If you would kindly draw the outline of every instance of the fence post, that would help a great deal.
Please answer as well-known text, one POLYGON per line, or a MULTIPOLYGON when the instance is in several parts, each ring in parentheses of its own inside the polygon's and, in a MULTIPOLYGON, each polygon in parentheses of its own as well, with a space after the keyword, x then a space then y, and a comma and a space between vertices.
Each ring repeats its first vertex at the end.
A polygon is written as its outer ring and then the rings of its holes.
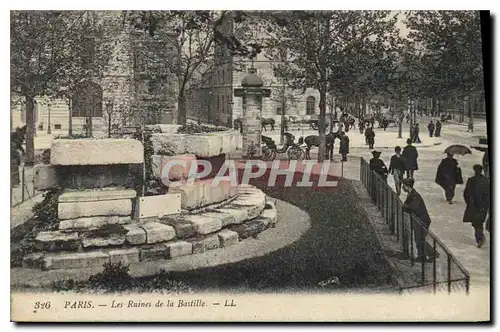
POLYGON ((415 265, 414 264, 414 257, 413 240, 413 234, 414 230, 413 223, 413 217, 410 213, 410 254, 411 266, 415 265))
POLYGON ((451 293, 451 258, 448 252, 447 255, 447 279, 448 293, 451 293))
POLYGON ((22 183, 21 182, 22 197, 21 202, 24 202, 25 198, 25 168, 23 164, 22 169, 22 179, 21 177, 22 183))

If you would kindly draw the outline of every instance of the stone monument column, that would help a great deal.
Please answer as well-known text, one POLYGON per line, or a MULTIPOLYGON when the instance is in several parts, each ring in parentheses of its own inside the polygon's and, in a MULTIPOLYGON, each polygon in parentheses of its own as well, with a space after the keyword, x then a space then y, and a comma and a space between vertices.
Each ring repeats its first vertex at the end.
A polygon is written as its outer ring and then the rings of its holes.
POLYGON ((270 96, 270 89, 266 89, 262 88, 263 82, 261 78, 257 76, 255 68, 251 68, 248 75, 244 77, 241 83, 242 89, 235 89, 234 94, 237 97, 243 97, 243 105, 242 124, 243 128, 242 133, 242 154, 244 158, 255 157, 261 157, 261 139, 262 131, 261 120, 262 98, 270 96))

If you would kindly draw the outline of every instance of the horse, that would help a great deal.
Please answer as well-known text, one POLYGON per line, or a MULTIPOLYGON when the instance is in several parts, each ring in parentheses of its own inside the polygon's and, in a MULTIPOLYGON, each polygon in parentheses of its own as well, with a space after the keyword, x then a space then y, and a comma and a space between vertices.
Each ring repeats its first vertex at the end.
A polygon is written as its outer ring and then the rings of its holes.
POLYGON ((272 118, 262 118, 261 121, 261 125, 265 132, 266 130, 267 132, 267 125, 270 125, 271 127, 271 131, 274 131, 275 120, 272 118))
MULTIPOLYGON (((333 156, 334 143, 337 138, 340 140, 340 132, 332 132, 325 135, 326 137, 326 158, 332 160, 333 156)), ((310 149, 314 146, 319 148, 320 143, 319 136, 315 135, 306 136, 303 142, 307 145, 306 150, 306 159, 310 160, 310 149)), ((303 143, 301 139, 299 139, 299 144, 303 143)))

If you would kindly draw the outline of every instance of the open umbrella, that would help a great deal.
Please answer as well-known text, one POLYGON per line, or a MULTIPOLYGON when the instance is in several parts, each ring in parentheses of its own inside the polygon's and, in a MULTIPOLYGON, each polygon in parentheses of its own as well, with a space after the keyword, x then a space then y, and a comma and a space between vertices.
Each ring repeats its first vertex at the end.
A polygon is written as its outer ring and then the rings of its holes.
POLYGON ((461 155, 472 154, 472 151, 467 147, 463 145, 451 145, 445 149, 444 153, 451 154, 456 155, 454 154, 461 155))

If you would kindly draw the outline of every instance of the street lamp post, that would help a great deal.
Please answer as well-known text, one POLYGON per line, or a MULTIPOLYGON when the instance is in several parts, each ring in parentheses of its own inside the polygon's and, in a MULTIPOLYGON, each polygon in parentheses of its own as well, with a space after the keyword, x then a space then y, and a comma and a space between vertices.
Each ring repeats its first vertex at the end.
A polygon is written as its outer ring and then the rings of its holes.
POLYGON ((111 138, 112 120, 113 104, 113 100, 112 102, 111 100, 106 103, 106 111, 108 115, 108 138, 111 138))
POLYGON ((47 134, 51 134, 51 104, 50 101, 47 105, 48 109, 48 125, 47 134))

